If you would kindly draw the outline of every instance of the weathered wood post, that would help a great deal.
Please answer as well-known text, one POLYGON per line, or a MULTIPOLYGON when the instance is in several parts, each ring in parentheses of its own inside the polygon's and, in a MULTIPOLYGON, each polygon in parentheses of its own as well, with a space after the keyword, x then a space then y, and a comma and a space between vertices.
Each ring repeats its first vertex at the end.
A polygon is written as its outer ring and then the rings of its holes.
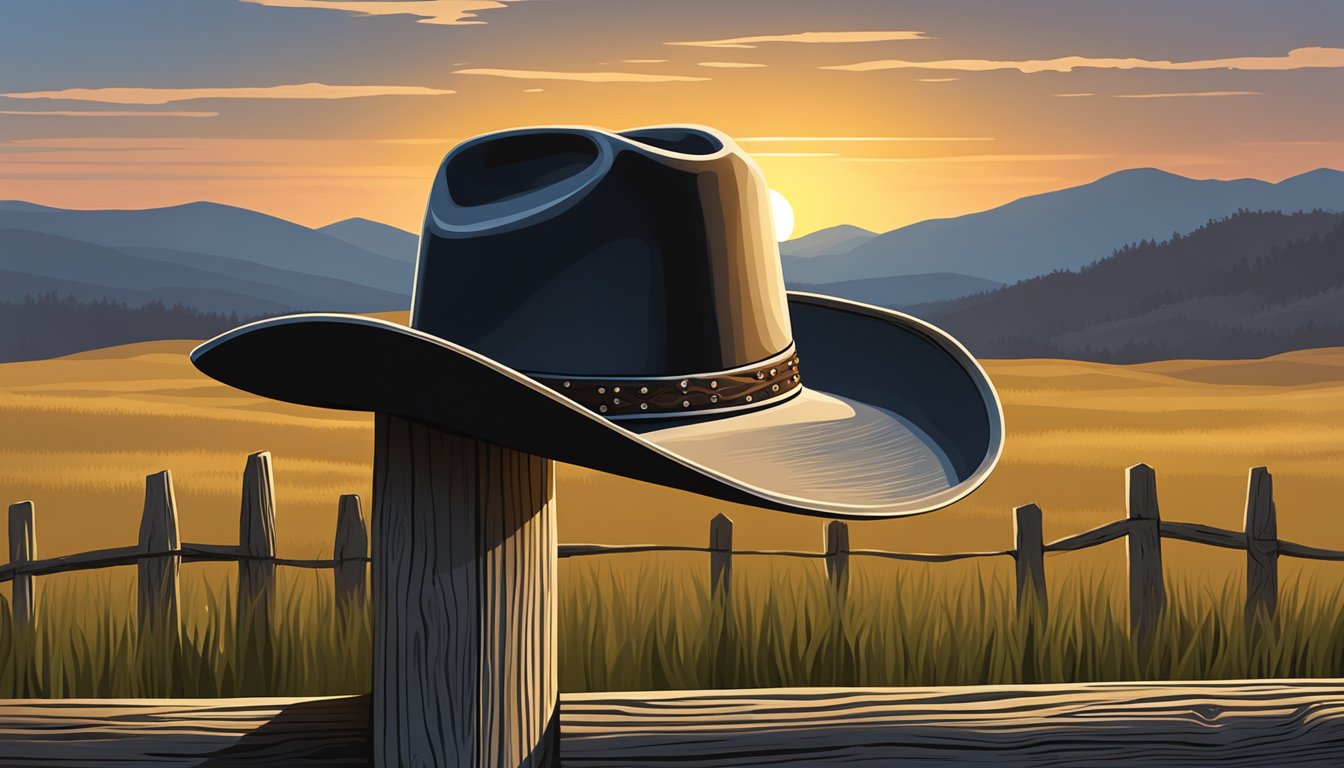
MULTIPOLYGON (((15 695, 21 697, 43 695, 38 689, 36 677, 34 632, 36 623, 36 609, 33 576, 27 573, 15 573, 12 580, 12 621, 14 637, 12 663, 15 695)), ((32 501, 22 501, 9 505, 8 529, 10 562, 16 566, 36 560, 35 509, 32 501)))
POLYGON ((274 488, 271 455, 265 451, 249 454, 245 468, 240 511, 238 589, 236 605, 236 624, 241 661, 251 683, 243 689, 261 691, 267 687, 273 673, 271 631, 272 606, 275 589, 275 557, 276 553, 274 488))
POLYGON ((726 602, 731 593, 732 571, 733 523, 731 519, 721 512, 711 519, 709 537, 710 592, 712 597, 722 591, 726 602))
MULTIPOLYGON (((167 638, 179 634, 179 578, 180 556, 143 558, 138 561, 138 611, 141 629, 157 633, 162 631, 167 638)), ((178 520, 174 491, 170 471, 165 470, 146 476, 144 503, 138 541, 141 551, 148 553, 179 550, 180 546, 178 520)))
POLYGON ((1015 508, 1015 556, 1017 603, 1019 609, 1028 606, 1032 608, 1043 622, 1048 616, 1048 608, 1043 553, 1042 512, 1036 504, 1029 504, 1015 508))
POLYGON ((1257 613, 1262 610, 1269 619, 1276 615, 1278 596, 1278 559, 1279 555, 1276 514, 1272 488, 1272 477, 1265 466, 1250 469, 1244 521, 1247 556, 1247 571, 1245 616, 1248 628, 1254 628, 1257 613))
POLYGON ((361 606, 364 602, 366 591, 367 560, 369 551, 369 538, 367 524, 362 512, 360 497, 356 494, 343 494, 339 501, 333 556, 337 566, 333 569, 336 604, 343 609, 352 605, 361 606))
MULTIPOLYGON (((35 529, 35 509, 32 501, 22 501, 9 505, 8 513, 9 560, 13 565, 20 565, 36 559, 35 529)), ((35 601, 33 587, 33 575, 25 573, 16 573, 12 580, 12 603, 11 607, 14 631, 21 636, 30 634, 35 622, 35 601)))
POLYGON ((849 580, 849 531, 845 521, 833 520, 827 524, 825 531, 825 567, 827 576, 836 596, 842 598, 847 596, 849 580))
POLYGON ((1163 574, 1160 529, 1160 518, 1154 469, 1148 465, 1141 463, 1127 468, 1128 542, 1129 599, 1131 636, 1145 654, 1150 645, 1152 636, 1166 600, 1163 574))
POLYGON ((556 642, 556 531, 554 474, 552 461, 450 433, 399 416, 376 414, 372 556, 372 595, 376 617, 372 723, 374 764, 380 768, 466 766, 473 768, 548 768, 558 765, 556 642))

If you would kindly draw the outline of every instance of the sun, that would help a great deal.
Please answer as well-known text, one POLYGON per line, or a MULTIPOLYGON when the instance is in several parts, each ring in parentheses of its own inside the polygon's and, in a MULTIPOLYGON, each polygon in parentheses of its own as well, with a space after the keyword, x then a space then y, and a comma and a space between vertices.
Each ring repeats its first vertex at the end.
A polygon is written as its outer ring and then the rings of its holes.
POLYGON ((776 240, 782 242, 789 239, 794 227, 795 220, 792 206, 782 194, 774 189, 769 189, 770 205, 776 240))

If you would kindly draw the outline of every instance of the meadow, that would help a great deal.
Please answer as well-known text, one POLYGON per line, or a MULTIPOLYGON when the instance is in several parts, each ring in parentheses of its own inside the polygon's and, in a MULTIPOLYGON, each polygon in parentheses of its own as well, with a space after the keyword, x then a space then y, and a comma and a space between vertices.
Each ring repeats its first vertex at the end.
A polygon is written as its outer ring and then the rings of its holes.
MULTIPOLYGON (((1344 674, 1344 566, 1283 560, 1279 626, 1252 649, 1241 625, 1243 554, 1170 541, 1164 546, 1171 599, 1153 656, 1140 660, 1127 642, 1122 541, 1046 558, 1052 613, 1044 626, 1014 609, 1011 561, 926 565, 854 560, 850 600, 838 605, 830 595, 819 563, 758 558, 734 569, 735 591, 729 619, 706 590, 707 565, 700 555, 623 555, 569 560, 560 564, 561 676, 565 690, 794 684, 912 684, 1260 676, 1339 676, 1344 674)), ((1012 546, 1012 506, 1034 501, 1043 508, 1047 541, 1123 517, 1123 467, 1143 460, 1156 467, 1163 518, 1240 529, 1248 467, 1265 464, 1273 471, 1281 538, 1344 549, 1344 518, 1337 504, 1344 485, 1344 349, 1321 349, 1243 361, 1174 361, 1124 366, 1053 360, 988 361, 985 365, 1004 399, 1009 440, 1002 464, 984 488, 950 509, 915 518, 850 524, 852 547, 927 552, 1007 549, 1012 546)), ((370 417, 270 403, 224 387, 197 374, 184 357, 192 342, 154 342, 41 361, 0 365, 0 501, 36 502, 38 558, 135 543, 146 473, 173 469, 184 541, 236 542, 240 477, 247 452, 268 449, 274 454, 280 555, 317 558, 331 553, 337 497, 349 491, 369 498, 370 417)), ((38 578, 39 628, 35 648, 19 648, 0 618, 0 657, 30 658, 32 677, 20 679, 13 664, 0 671, 0 696, 24 690, 54 695, 225 695, 252 692, 319 694, 366 690, 370 636, 365 613, 334 614, 327 572, 281 572, 282 613, 271 644, 283 662, 263 669, 246 662, 248 650, 233 643, 231 566, 189 565, 183 567, 184 641, 174 651, 137 637, 131 569, 38 578)), ((559 470, 560 532, 562 542, 704 544, 710 517, 724 511, 735 520, 735 547, 819 550, 823 522, 730 505, 564 465, 559 470)))

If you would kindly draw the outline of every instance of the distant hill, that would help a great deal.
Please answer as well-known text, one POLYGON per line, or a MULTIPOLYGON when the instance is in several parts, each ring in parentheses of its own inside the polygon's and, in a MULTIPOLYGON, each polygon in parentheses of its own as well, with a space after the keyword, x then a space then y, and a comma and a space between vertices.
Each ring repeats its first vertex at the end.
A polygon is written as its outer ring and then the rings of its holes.
POLYGON ((915 307, 910 310, 953 333, 976 354, 988 357, 1055 357, 1116 362, 1132 362, 1176 358, 1256 358, 1293 349, 1344 345, 1344 214, 1321 212, 1290 214, 1243 211, 1164 241, 1145 240, 1122 248, 1109 257, 1076 271, 1059 271, 1022 281, 994 292, 915 307))
POLYGON ((900 309, 915 305, 957 298, 1000 288, 1003 284, 981 278, 951 273, 932 273, 930 274, 906 275, 822 284, 789 283, 788 287, 792 290, 822 293, 861 302, 900 309))
MULTIPOLYGON (((196 339, 208 338, 250 320, 235 313, 206 313, 182 305, 170 306, 156 300, 136 308, 110 300, 84 301, 49 293, 19 302, 0 302, 0 326, 6 330, 0 337, 0 362, 49 358, 86 350, 140 341, 181 338, 196 339)), ((0 272, 0 281, 9 277, 0 272)))
POLYGON ((1137 169, 1114 173, 1089 184, 1024 198, 988 211, 952 218, 925 221, 879 235, 832 255, 792 255, 784 258, 785 277, 791 282, 826 283, 895 275, 952 272, 1009 283, 1060 269, 1078 269, 1131 242, 1169 237, 1173 232, 1187 232, 1208 221, 1242 209, 1275 211, 1344 210, 1344 173, 1323 168, 1275 183, 1249 179, 1227 181, 1191 179, 1154 169, 1137 169))
POLYGON ((328 234, 261 213, 215 203, 201 202, 158 209, 85 211, 49 208, 20 203, 0 203, 0 228, 40 232, 113 248, 133 247, 152 248, 225 257, 304 274, 330 278, 400 295, 408 295, 413 272, 412 262, 374 253, 328 234))
POLYGON ((418 253, 418 236, 407 231, 378 222, 356 217, 342 220, 315 230, 339 239, 367 251, 398 261, 414 264, 418 253))
POLYGON ((780 255, 807 258, 845 253, 877 237, 877 233, 852 225, 839 225, 817 231, 801 237, 780 243, 780 255))

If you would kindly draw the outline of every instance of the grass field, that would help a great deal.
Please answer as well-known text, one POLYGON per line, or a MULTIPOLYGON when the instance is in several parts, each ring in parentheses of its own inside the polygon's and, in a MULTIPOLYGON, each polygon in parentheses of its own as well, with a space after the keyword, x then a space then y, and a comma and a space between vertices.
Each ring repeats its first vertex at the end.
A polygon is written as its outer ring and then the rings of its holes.
MULTIPOLYGON (((744 558, 735 566, 733 619, 725 623, 705 592, 706 562, 698 555, 627 555, 567 561, 561 565, 562 681, 566 690, 773 684, 898 684, 1120 679, 1136 677, 1344 676, 1344 565, 1284 562, 1281 626, 1257 649, 1247 647, 1240 623, 1245 555, 1172 541, 1164 544, 1172 603, 1153 658, 1141 664, 1125 640, 1122 542, 1097 548, 1047 557, 1052 613, 1045 627, 1022 621, 1012 606, 1010 560, 924 566, 855 559, 851 601, 839 608, 827 595, 819 563, 744 558)), ((1142 460, 1157 468, 1163 518, 1240 528, 1248 467, 1265 463, 1274 472, 1280 536, 1320 546, 1344 548, 1344 349, 1322 349, 1247 361, 1174 361, 1128 366, 1049 360, 989 361, 986 365, 1005 402, 1009 440, 1002 464, 983 489, 950 509, 913 519, 851 524, 853 547, 936 552, 1011 548, 1013 506, 1034 501, 1044 508, 1047 540, 1123 517, 1123 467, 1142 460)), ((156 342, 44 361, 0 365, 0 502, 36 501, 39 558, 135 542, 145 473, 173 469, 184 541, 236 542, 239 487, 246 453, 264 449, 274 452, 280 554, 310 558, 330 553, 337 499, 344 492, 369 493, 370 417, 266 402, 197 375, 185 358, 191 342, 156 342)), ((43 625, 32 661, 40 691, 105 695, 343 692, 367 688, 368 624, 333 622, 328 573, 281 571, 288 608, 273 643, 286 654, 280 665, 260 673, 232 643, 232 567, 188 564, 182 571, 186 638, 167 680, 136 637, 129 570, 38 578, 43 625)), ((820 549, 823 521, 742 508, 563 465, 558 475, 562 542, 704 544, 710 517, 723 510, 735 519, 737 547, 820 549)), ((0 697, 28 683, 0 670, 0 697)), ((17 651, 0 623, 0 659, 17 651)))

